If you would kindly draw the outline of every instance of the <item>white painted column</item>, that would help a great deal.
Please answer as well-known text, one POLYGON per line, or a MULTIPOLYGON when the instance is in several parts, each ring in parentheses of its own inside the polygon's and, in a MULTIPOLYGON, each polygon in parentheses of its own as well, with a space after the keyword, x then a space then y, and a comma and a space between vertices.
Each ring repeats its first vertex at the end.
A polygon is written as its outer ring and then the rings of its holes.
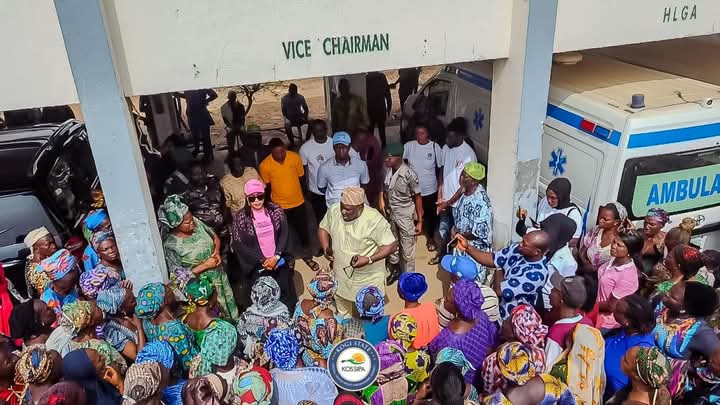
POLYGON ((496 247, 505 245, 512 239, 519 239, 514 231, 517 220, 515 214, 519 206, 528 209, 530 216, 535 217, 538 192, 539 165, 541 161, 541 141, 548 96, 557 6, 558 0, 513 0, 509 58, 494 61, 488 169, 488 192, 493 204, 495 241, 496 247))
POLYGON ((91 148, 101 181, 113 227, 126 274, 133 283, 136 291, 145 284, 151 282, 166 281, 168 277, 159 232, 134 125, 118 77, 118 71, 115 66, 103 15, 102 0, 55 0, 55 5, 83 113, 87 126, 91 148))

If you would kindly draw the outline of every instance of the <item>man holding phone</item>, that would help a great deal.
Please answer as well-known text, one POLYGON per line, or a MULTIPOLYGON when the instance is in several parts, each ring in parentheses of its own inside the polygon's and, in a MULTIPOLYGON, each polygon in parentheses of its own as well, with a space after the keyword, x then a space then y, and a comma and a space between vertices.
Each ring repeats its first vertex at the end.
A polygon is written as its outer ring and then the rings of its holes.
POLYGON ((493 287, 501 300, 500 307, 500 314, 502 319, 507 318, 515 307, 522 304, 534 305, 542 291, 548 277, 547 259, 545 256, 551 241, 548 233, 540 230, 526 234, 520 243, 512 243, 506 247, 496 252, 484 252, 472 246, 467 239, 460 234, 456 235, 458 249, 464 251, 477 262, 485 266, 497 268, 493 279, 493 287))

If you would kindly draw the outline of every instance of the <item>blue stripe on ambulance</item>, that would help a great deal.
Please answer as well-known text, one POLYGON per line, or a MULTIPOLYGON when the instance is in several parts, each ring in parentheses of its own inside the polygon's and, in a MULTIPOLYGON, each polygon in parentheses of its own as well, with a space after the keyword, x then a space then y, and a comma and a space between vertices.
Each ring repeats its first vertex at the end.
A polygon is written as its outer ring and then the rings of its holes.
POLYGON ((639 148, 683 142, 714 137, 720 137, 720 123, 713 123, 704 125, 674 129, 650 132, 644 133, 632 134, 628 142, 628 148, 639 148))
MULTIPOLYGON (((720 123, 713 123, 704 125, 651 132, 632 134, 628 141, 628 149, 656 146, 714 137, 720 137, 720 123)), ((621 132, 595 125, 590 128, 584 128, 582 124, 589 123, 581 116, 555 105, 548 103, 547 108, 547 115, 572 127, 577 128, 595 138, 616 146, 620 145, 621 132)), ((481 88, 492 91, 492 81, 480 75, 461 68, 448 66, 445 71, 481 88)))

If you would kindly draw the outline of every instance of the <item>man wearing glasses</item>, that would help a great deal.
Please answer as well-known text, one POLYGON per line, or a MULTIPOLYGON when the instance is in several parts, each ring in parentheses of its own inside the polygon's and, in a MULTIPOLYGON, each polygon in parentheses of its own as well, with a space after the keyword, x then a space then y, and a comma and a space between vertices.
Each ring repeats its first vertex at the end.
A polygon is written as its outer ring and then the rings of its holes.
POLYGON ((396 251, 398 244, 392 233, 390 225, 378 211, 365 205, 365 191, 360 187, 347 187, 342 192, 340 203, 331 206, 319 226, 318 237, 325 256, 336 270, 337 285, 336 302, 339 316, 350 316, 355 308, 355 297, 361 288, 367 286, 375 286, 385 295, 385 258, 396 251))

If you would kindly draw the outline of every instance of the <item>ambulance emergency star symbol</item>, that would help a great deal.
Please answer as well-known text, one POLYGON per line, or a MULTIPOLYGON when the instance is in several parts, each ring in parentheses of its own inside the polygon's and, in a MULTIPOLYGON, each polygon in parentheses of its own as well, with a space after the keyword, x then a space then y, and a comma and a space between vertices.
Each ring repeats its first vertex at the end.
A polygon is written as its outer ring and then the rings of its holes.
POLYGON ((553 169, 553 175, 555 176, 562 175, 565 171, 565 166, 567 162, 567 158, 564 154, 562 148, 558 148, 551 152, 551 159, 549 162, 549 167, 553 169))
POLYGON ((481 109, 477 109, 474 114, 473 124, 476 131, 480 130, 483 127, 484 115, 481 109))

